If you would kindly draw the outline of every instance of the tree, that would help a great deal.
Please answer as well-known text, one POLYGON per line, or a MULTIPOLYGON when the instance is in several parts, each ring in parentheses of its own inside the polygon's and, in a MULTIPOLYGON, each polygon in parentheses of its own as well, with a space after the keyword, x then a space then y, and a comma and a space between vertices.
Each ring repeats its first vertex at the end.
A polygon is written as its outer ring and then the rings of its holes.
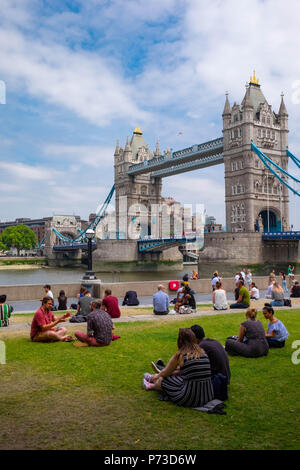
POLYGON ((20 250, 25 249, 27 250, 33 248, 37 245, 37 238, 35 233, 30 228, 25 225, 19 224, 19 225, 8 227, 2 232, 1 236, 0 241, 4 245, 9 249, 13 247, 17 249, 19 255, 20 250))
POLYGON ((6 251, 7 249, 6 245, 1 241, 1 234, 0 237, 0 251, 6 251))

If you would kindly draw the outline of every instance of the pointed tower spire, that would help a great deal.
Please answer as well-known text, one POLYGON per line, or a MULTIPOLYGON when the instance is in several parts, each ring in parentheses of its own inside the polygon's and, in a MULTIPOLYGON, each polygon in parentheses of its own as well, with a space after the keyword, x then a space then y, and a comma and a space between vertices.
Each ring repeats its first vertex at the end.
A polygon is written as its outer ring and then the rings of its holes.
POLYGON ((131 151, 131 149, 129 141, 129 137, 127 136, 125 148, 124 150, 127 151, 131 151))
POLYGON ((127 162, 131 162, 132 160, 132 151, 131 146, 129 141, 129 137, 127 135, 126 143, 123 155, 124 155, 124 161, 127 162))
POLYGON ((228 94, 230 93, 226 92, 226 97, 225 104, 222 116, 226 115, 231 114, 231 109, 228 97, 228 94))
POLYGON ((279 116, 288 116, 287 110, 285 105, 283 97, 284 97, 284 93, 282 91, 281 96, 281 102, 279 112, 279 116))
POLYGON ((156 141, 156 148, 154 154, 156 157, 161 156, 161 152, 158 138, 156 141))
POLYGON ((118 154, 119 156, 120 150, 119 143, 119 139, 117 139, 116 144, 115 153, 113 154, 117 156, 118 154))
POLYGON ((251 101, 250 94, 250 86, 248 86, 246 90, 246 92, 243 100, 242 103, 243 108, 253 108, 253 105, 251 101))

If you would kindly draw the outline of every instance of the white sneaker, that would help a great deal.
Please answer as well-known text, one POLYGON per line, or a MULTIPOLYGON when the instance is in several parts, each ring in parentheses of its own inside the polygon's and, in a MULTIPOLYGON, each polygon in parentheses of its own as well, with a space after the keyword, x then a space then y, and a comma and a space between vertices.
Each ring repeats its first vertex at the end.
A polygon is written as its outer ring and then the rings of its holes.
POLYGON ((176 311, 173 309, 169 311, 169 314, 173 315, 176 314, 176 311))

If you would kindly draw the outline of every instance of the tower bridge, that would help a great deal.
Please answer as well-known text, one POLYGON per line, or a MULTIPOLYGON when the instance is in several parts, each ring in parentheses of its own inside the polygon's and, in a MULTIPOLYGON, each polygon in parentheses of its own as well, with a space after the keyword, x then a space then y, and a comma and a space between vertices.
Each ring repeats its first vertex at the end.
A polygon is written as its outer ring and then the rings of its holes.
POLYGON ((150 150, 139 127, 136 127, 130 141, 128 137, 124 148, 117 143, 114 155, 114 175, 116 230, 119 240, 102 240, 95 253, 99 260, 111 260, 122 261, 135 260, 182 259, 178 247, 183 241, 173 242, 177 247, 169 248, 167 239, 162 249, 163 229, 163 216, 158 217, 155 238, 151 232, 151 206, 162 206, 162 178, 182 173, 215 165, 224 164, 226 225, 227 233, 211 233, 205 235, 204 251, 200 254, 200 259, 211 261, 218 259, 231 262, 241 260, 241 254, 237 247, 242 247, 244 262, 257 263, 267 260, 272 256, 270 248, 279 243, 281 247, 277 252, 278 257, 285 257, 285 261, 294 261, 299 259, 299 237, 269 238, 271 234, 288 232, 290 228, 289 219, 289 180, 288 166, 290 155, 288 148, 288 115, 282 93, 279 111, 275 112, 265 98, 258 80, 254 73, 246 87, 245 95, 240 104, 234 103, 231 107, 227 92, 222 116, 223 124, 222 137, 173 152, 168 149, 163 156, 157 140, 154 153, 150 150), (135 206, 138 215, 142 206, 148 210, 148 220, 145 234, 156 239, 157 244, 139 240, 125 240, 128 228, 136 217, 127 210, 135 206), (270 169, 269 162, 277 166, 276 172, 270 169), (285 173, 282 178, 278 178, 278 168, 285 173), (266 231, 269 235, 261 237, 266 231))

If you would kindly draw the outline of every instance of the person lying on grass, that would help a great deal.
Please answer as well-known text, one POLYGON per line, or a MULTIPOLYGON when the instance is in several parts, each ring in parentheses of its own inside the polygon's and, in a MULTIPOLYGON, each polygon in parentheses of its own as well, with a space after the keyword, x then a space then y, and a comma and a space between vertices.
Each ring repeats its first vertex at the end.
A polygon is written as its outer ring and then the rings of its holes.
POLYGON ((163 391, 170 401, 178 405, 189 407, 199 407, 214 399, 214 394, 211 379, 211 369, 209 360, 203 349, 198 345, 198 341, 193 331, 189 328, 180 328, 177 341, 178 351, 174 354, 165 368, 157 374, 153 375, 145 372, 142 387, 146 390, 154 390, 163 391))
POLYGON ((268 330, 266 334, 266 339, 269 345, 269 347, 280 348, 284 347, 285 341, 289 335, 288 331, 282 322, 274 316, 274 311, 270 303, 265 303, 262 311, 265 319, 269 320, 268 326, 268 330))
POLYGON ((30 336, 32 341, 37 342, 44 342, 67 341, 72 341, 73 339, 71 335, 66 334, 66 327, 55 327, 59 323, 64 322, 72 315, 69 312, 58 318, 55 317, 51 310, 53 304, 53 300, 49 297, 44 297, 42 300, 42 304, 41 308, 37 310, 32 320, 30 336))

